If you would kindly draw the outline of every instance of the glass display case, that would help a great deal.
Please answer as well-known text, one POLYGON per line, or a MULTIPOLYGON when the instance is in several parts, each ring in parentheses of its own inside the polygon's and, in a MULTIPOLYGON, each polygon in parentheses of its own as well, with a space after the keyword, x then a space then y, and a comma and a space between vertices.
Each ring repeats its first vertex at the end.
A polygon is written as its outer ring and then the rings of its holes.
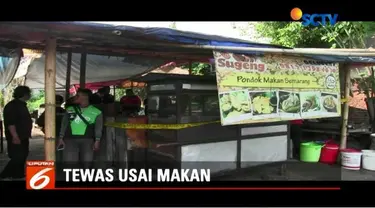
MULTIPOLYGON (((215 76, 195 76, 181 75, 159 74, 151 73, 135 81, 146 82, 147 86, 148 112, 147 112, 149 124, 170 124, 179 128, 169 129, 151 129, 147 131, 147 139, 149 143, 146 156, 146 163, 149 168, 163 168, 167 167, 180 168, 187 167, 191 168, 199 165, 211 163, 215 165, 218 171, 235 169, 243 167, 244 158, 251 158, 246 160, 252 160, 252 155, 262 149, 259 142, 253 143, 247 140, 255 141, 260 138, 267 138, 274 141, 278 141, 280 143, 270 143, 263 147, 268 151, 272 151, 270 154, 273 160, 281 160, 286 159, 287 151, 288 126, 286 122, 222 126, 220 122, 220 112, 218 94, 215 76), (250 156, 241 151, 258 144, 257 150, 250 152, 250 156), (185 126, 194 123, 204 123, 193 127, 185 126), (275 146, 283 151, 272 149, 275 146), (276 128, 268 128, 272 126, 276 128)), ((268 141, 264 140, 262 144, 268 141)))

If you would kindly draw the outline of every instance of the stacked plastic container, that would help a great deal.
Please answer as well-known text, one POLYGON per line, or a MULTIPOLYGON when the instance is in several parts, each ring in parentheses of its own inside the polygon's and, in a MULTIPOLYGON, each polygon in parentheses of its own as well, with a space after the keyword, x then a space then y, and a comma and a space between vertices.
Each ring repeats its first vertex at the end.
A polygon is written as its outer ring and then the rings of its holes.
MULTIPOLYGON (((300 160, 304 162, 319 162, 332 165, 337 163, 337 159, 340 153, 341 157, 341 164, 344 169, 355 170, 360 170, 362 165, 362 168, 366 170, 375 171, 375 150, 361 150, 363 151, 348 148, 340 151, 339 145, 332 140, 329 140, 325 142, 309 142, 301 143, 300 150, 300 160)), ((371 136, 375 136, 375 134, 371 136)))

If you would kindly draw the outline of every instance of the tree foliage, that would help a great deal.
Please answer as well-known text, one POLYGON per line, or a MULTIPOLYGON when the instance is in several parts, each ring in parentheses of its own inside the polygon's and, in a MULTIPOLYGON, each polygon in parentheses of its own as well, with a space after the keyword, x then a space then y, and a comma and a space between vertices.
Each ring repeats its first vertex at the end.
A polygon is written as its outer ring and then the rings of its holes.
MULTIPOLYGON (((338 22, 337 24, 317 27, 306 27, 298 22, 265 22, 257 25, 256 30, 259 36, 263 37, 267 37, 272 39, 271 43, 289 47, 325 48, 366 48, 366 40, 375 34, 375 22, 338 22)), ((353 80, 357 84, 359 92, 364 93, 369 98, 375 98, 375 84, 374 69, 370 68, 371 75, 360 74, 361 78, 353 80)))
MULTIPOLYGON (((192 75, 206 75, 210 73, 210 68, 211 68, 210 64, 204 63, 195 62, 191 64, 192 71, 191 72, 192 75)), ((189 70, 189 64, 185 65, 184 65, 180 68, 189 70)))
POLYGON ((45 103, 45 94, 44 90, 39 90, 41 91, 33 91, 30 99, 27 103, 27 106, 30 112, 32 112, 39 109, 39 106, 45 103))
POLYGON ((323 48, 366 48, 365 43, 366 39, 375 33, 375 22, 339 22, 333 26, 307 27, 303 26, 300 22, 265 22, 256 25, 256 31, 259 37, 267 37, 272 39, 271 43, 289 47, 300 47, 323 48))
MULTIPOLYGON (((115 92, 114 94, 115 98, 116 101, 120 101, 121 97, 125 96, 126 94, 126 88, 120 88, 116 87, 115 92)), ((133 90, 134 94, 139 96, 142 99, 140 100, 144 100, 146 97, 146 88, 133 88, 133 90)))

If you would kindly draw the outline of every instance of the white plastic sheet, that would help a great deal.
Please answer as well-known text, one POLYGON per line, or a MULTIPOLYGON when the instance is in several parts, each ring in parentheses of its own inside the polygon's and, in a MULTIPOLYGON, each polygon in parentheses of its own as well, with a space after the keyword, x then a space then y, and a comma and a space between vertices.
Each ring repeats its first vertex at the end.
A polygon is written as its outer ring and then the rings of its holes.
MULTIPOLYGON (((112 57, 97 55, 87 55, 86 74, 86 83, 90 83, 110 81, 124 79, 147 71, 155 68, 163 64, 164 60, 142 58, 126 57, 112 57)), ((26 76, 26 85, 34 89, 44 89, 44 79, 45 57, 44 55, 40 58, 35 58, 29 66, 26 76)), ((67 61, 67 52, 62 54, 57 54, 56 61, 56 89, 64 89, 66 81, 67 61)), ((80 70, 80 59, 81 55, 76 53, 72 53, 71 84, 79 84, 80 70)))

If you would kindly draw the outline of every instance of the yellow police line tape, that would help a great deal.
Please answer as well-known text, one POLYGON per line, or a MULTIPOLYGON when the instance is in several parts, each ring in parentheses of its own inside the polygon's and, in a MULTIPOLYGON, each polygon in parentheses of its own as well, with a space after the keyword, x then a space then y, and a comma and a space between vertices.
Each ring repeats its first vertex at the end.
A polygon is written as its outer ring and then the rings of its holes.
POLYGON ((103 125, 110 127, 125 129, 148 129, 159 130, 163 129, 172 130, 177 130, 187 128, 195 127, 209 124, 218 123, 221 121, 212 121, 210 122, 188 123, 186 124, 137 124, 129 123, 111 122, 107 122, 103 125))

